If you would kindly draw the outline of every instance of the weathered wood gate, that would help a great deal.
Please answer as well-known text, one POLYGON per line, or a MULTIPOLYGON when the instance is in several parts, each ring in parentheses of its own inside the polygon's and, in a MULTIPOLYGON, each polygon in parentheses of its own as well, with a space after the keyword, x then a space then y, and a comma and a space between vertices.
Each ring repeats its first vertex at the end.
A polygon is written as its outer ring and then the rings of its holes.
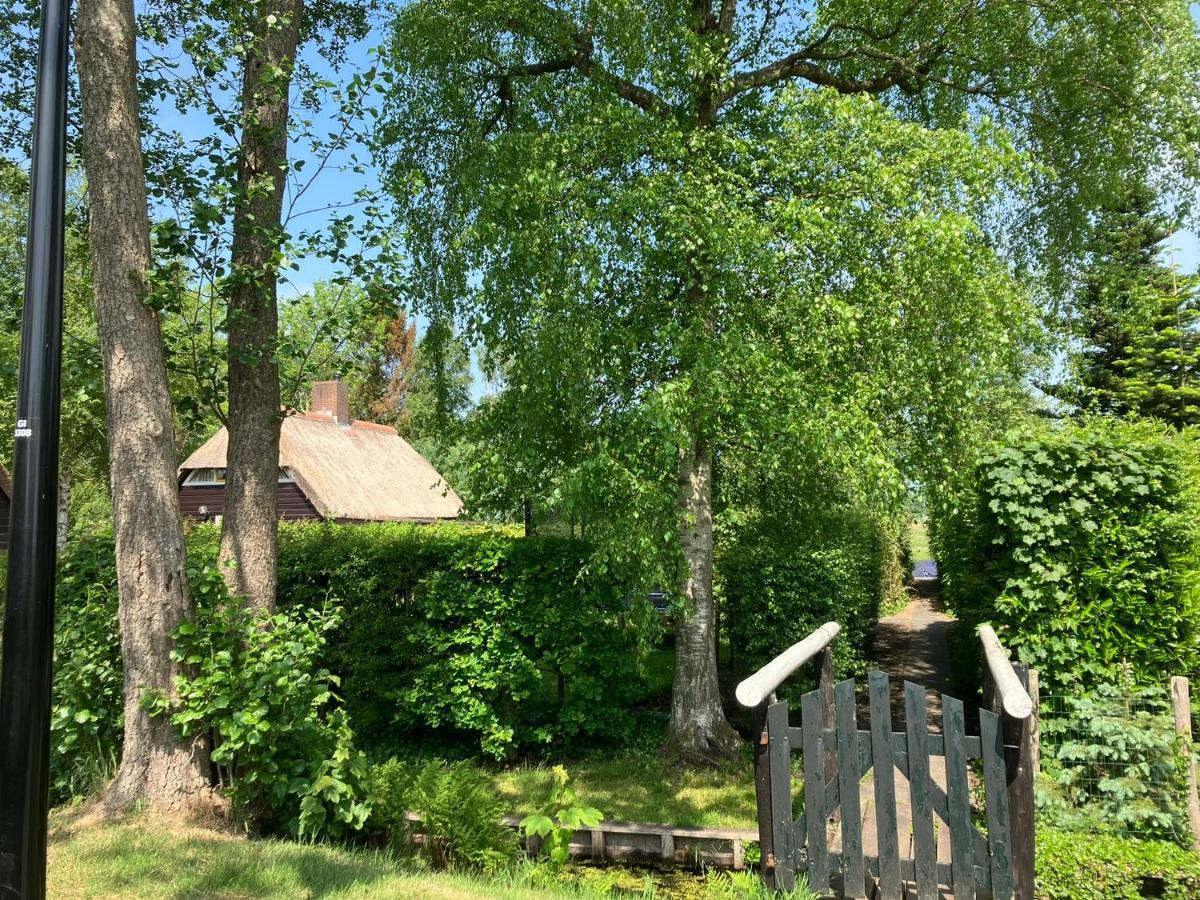
POLYGON ((887 674, 873 670, 868 677, 869 728, 859 729, 855 681, 834 682, 831 645, 840 628, 829 622, 738 685, 737 700, 754 711, 756 735, 755 778, 763 878, 770 887, 790 889, 801 871, 817 893, 898 900, 912 894, 923 900, 951 894, 957 899, 983 897, 1029 899, 1033 897, 1033 798, 1029 719, 1034 708, 1017 668, 1013 667, 990 628, 980 629, 989 676, 987 694, 996 708, 979 710, 979 737, 968 735, 963 702, 942 694, 943 731, 929 731, 925 688, 906 681, 903 691, 904 731, 893 729, 891 687, 887 674), (791 725, 788 704, 775 699, 775 689, 794 671, 809 660, 820 661, 821 686, 800 699, 800 728, 791 725), (802 757, 803 810, 796 816, 792 793, 792 754, 802 757), (982 772, 983 812, 972 811, 972 760, 982 772), (911 828, 911 857, 901 853, 901 831, 907 820, 911 828), (874 788, 863 803, 859 782, 872 772, 874 788), (864 822, 873 827, 874 852, 864 848, 864 822), (931 774, 932 760, 945 771, 944 788, 931 774), (944 828, 941 846, 949 848, 948 861, 938 859, 939 833, 944 828), (897 771, 908 789, 897 790, 897 771), (864 818, 864 805, 873 807, 864 818))

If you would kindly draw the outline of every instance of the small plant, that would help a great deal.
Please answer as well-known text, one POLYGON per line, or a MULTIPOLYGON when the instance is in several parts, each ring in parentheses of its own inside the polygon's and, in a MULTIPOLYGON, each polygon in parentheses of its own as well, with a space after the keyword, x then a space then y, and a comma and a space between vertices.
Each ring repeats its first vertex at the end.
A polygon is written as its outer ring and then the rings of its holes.
POLYGON ((355 749, 348 718, 333 692, 339 680, 318 664, 328 632, 340 622, 337 610, 328 604, 323 610, 266 617, 249 612, 239 600, 228 597, 218 570, 207 566, 188 572, 197 605, 197 622, 185 622, 176 630, 172 659, 185 665, 191 674, 177 678, 175 697, 151 696, 146 701, 151 715, 167 715, 180 735, 208 737, 212 744, 211 759, 225 791, 243 818, 303 837, 337 837, 362 827, 370 810, 364 799, 365 758, 355 749))
POLYGON ((535 837, 542 839, 552 865, 558 867, 565 865, 569 859, 571 838, 577 829, 595 827, 605 818, 599 810, 581 803, 575 791, 570 784, 570 777, 564 766, 556 766, 553 770, 553 782, 550 796, 542 811, 525 817, 518 826, 526 838, 535 837))
POLYGON ((370 824, 372 831, 383 834, 394 848, 410 840, 416 831, 422 835, 421 849, 436 867, 462 867, 494 871, 510 864, 516 856, 516 840, 512 829, 503 822, 504 807, 485 775, 467 762, 449 764, 435 759, 418 766, 392 759, 371 768, 368 779, 372 810, 370 824))
POLYGON ((1123 684, 1103 684, 1090 694, 1066 699, 1064 717, 1046 716, 1042 719, 1043 772, 1039 802, 1043 815, 1058 826, 1129 833, 1157 837, 1177 837, 1187 833, 1182 801, 1185 771, 1169 706, 1159 690, 1135 688, 1128 680, 1123 684))
POLYGON ((705 896, 711 900, 816 900, 817 895, 808 889, 807 883, 801 876, 792 891, 774 892, 767 889, 758 873, 751 871, 710 873, 707 879, 705 896))

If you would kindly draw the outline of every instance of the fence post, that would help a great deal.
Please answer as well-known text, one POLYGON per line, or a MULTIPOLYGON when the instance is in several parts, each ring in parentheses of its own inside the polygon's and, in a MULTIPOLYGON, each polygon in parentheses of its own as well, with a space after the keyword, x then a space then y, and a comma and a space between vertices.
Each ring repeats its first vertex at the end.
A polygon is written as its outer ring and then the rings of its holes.
MULTIPOLYGON (((1009 806, 1011 853, 1013 872, 1013 900, 1033 900, 1035 888, 1035 807, 1032 741, 1038 714, 1037 707, 1027 719, 1019 720, 1004 714, 1005 751, 1009 806)), ((1022 663, 1013 663, 1012 668, 1024 687, 1029 690, 1029 669, 1022 663)))
POLYGON ((1040 772, 1040 678, 1037 670, 1032 669, 1028 670, 1028 692, 1033 703, 1033 712, 1031 722, 1031 766, 1035 781, 1040 772))
POLYGON ((767 725, 767 700, 753 709, 752 716, 754 741, 754 774, 760 855, 760 869, 762 878, 767 889, 776 888, 775 871, 775 859, 773 839, 774 821, 771 797, 771 764, 769 748, 769 735, 767 725))
MULTIPOLYGON (((821 726, 823 730, 832 730, 836 727, 834 686, 836 677, 834 667, 832 643, 822 650, 820 658, 820 669, 819 684, 821 703, 821 726)), ((827 781, 831 779, 838 773, 838 760, 833 752, 825 752, 825 777, 827 781)))
POLYGON ((1195 762, 1192 750, 1192 737, 1189 680, 1185 677, 1173 675, 1170 679, 1170 691, 1172 700, 1175 729, 1181 740, 1181 750, 1186 754, 1188 782, 1187 808, 1193 848, 1200 851, 1200 799, 1197 792, 1197 775, 1195 762))

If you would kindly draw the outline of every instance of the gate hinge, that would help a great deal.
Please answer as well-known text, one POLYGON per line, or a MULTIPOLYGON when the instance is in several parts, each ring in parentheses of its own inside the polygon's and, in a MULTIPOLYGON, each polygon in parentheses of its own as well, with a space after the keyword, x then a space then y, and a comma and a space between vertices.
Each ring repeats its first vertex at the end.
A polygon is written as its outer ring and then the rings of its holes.
POLYGON ((773 852, 768 852, 766 859, 765 866, 767 870, 774 870, 776 865, 775 856, 773 852))

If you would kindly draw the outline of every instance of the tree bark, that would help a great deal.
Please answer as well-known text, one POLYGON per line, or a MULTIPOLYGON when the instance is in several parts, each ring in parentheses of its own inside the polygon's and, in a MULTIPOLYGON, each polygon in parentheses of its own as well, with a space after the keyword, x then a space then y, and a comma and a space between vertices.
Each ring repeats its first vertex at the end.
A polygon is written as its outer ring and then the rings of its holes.
POLYGON ((70 523, 69 511, 72 488, 72 476, 69 469, 63 468, 59 477, 57 515, 56 544, 59 550, 64 548, 68 540, 70 523))
POLYGON ((227 474, 220 555, 227 587, 253 607, 269 611, 275 606, 277 570, 279 445, 281 420, 279 372, 276 356, 278 323, 277 294, 278 257, 283 240, 281 219, 286 172, 290 82, 303 8, 302 0, 278 0, 260 5, 253 44, 245 61, 242 101, 243 128, 238 169, 238 201, 234 217, 228 323, 229 395, 227 474))
POLYGON ((668 749, 690 760, 708 762, 736 756, 741 741, 724 716, 719 689, 715 635, 715 607, 712 588, 713 569, 712 462, 710 453, 700 441, 681 453, 677 491, 681 546, 687 567, 679 587, 685 609, 676 618, 675 669, 672 696, 672 709, 668 735, 668 749))
POLYGON ((213 803, 207 754, 200 742, 178 742, 166 717, 149 717, 140 703, 148 691, 173 696, 180 667, 171 661, 172 631, 193 613, 186 579, 185 548, 177 484, 177 461, 169 390, 158 316, 147 300, 147 273, 150 267, 149 224, 136 85, 136 32, 132 0, 78 0, 76 51, 81 86, 85 169, 88 183, 93 286, 104 376, 119 597, 119 619, 124 675, 124 742, 120 767, 103 800, 107 812, 118 812, 139 805, 173 813, 188 812, 213 803))

